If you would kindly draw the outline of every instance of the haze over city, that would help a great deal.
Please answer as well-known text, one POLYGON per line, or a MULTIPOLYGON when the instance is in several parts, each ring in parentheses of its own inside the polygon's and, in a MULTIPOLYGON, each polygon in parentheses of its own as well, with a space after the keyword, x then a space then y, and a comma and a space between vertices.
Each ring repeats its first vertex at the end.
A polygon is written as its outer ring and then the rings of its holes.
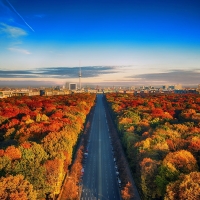
POLYGON ((35 0, 31 2, 20 0, 0 0, 0 85, 22 84, 27 85, 50 85, 54 84, 58 85, 62 85, 68 82, 78 82, 79 69, 81 68, 83 84, 113 85, 117 84, 126 85, 163 85, 167 84, 198 85, 200 74, 200 1, 196 0, 192 1, 186 0, 171 0, 167 1, 157 0, 147 1, 149 0, 92 0, 61 0, 57 1, 53 0, 35 0))

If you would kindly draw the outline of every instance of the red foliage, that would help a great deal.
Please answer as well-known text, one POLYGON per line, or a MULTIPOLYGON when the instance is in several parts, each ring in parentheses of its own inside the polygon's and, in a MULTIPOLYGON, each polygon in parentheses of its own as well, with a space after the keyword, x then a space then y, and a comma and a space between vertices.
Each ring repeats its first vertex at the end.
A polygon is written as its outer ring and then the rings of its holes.
POLYGON ((152 116, 155 117, 162 117, 164 113, 162 109, 158 108, 154 108, 152 111, 152 116))
POLYGON ((2 149, 0 149, 0 157, 3 157, 4 155, 4 150, 2 149))

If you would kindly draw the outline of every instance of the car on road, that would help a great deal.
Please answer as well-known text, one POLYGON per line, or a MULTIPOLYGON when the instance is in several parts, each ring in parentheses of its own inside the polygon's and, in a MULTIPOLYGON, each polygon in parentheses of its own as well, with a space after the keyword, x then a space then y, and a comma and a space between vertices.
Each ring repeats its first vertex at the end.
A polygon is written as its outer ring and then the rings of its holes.
POLYGON ((88 152, 84 153, 84 158, 86 159, 88 157, 88 153, 86 153, 88 152))
POLYGON ((121 186, 121 181, 118 177, 118 184, 120 188, 121 186))

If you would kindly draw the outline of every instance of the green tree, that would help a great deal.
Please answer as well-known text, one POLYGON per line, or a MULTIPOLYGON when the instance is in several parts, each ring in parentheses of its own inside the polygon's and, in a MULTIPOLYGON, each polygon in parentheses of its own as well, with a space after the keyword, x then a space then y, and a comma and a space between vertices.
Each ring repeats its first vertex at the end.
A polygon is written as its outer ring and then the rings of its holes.
POLYGON ((46 152, 47 152, 51 159, 58 158, 63 158, 62 156, 63 154, 68 155, 68 158, 65 158, 67 163, 70 164, 71 162, 73 147, 74 143, 73 134, 74 136, 73 132, 70 133, 65 131, 61 131, 59 132, 52 132, 47 135, 42 141, 43 146, 46 152))
POLYGON ((48 157, 42 146, 33 142, 30 148, 25 148, 21 145, 20 148, 22 154, 22 158, 18 161, 17 161, 13 170, 14 174, 21 174, 32 184, 34 188, 37 192, 39 198, 45 197, 45 193, 49 192, 49 188, 50 188, 46 181, 45 172, 44 162, 46 161, 48 157))
POLYGON ((11 159, 10 158, 6 156, 2 156, 1 158, 0 156, 0 176, 4 176, 11 171, 11 159))

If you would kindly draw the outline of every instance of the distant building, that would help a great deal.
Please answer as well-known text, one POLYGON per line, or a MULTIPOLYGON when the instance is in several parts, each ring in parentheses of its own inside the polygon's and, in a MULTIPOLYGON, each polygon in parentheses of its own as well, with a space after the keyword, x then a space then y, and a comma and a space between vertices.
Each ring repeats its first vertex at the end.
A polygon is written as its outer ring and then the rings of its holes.
POLYGON ((174 89, 177 90, 182 90, 182 85, 180 84, 176 84, 178 85, 174 85, 174 89))
POLYGON ((169 88, 166 87, 168 86, 164 86, 163 85, 163 89, 179 90, 182 90, 183 89, 181 84, 177 84, 175 85, 171 85, 167 87, 169 88), (165 87, 166 88, 164 88, 164 87, 165 87))
POLYGON ((44 96, 45 94, 45 90, 40 90, 40 96, 44 96))
POLYGON ((165 85, 161 87, 165 90, 169 89, 169 86, 167 85, 165 85))
POLYGON ((176 86, 172 85, 167 88, 174 90, 176 88, 174 87, 176 86))
POLYGON ((11 97, 13 92, 11 91, 0 91, 0 98, 4 98, 11 97))
POLYGON ((183 90, 177 89, 179 90, 174 90, 174 93, 179 94, 184 94, 191 93, 196 94, 199 92, 197 90, 193 89, 181 89, 183 90))
POLYGON ((69 90, 77 90, 77 84, 75 83, 69 83, 69 90))
POLYGON ((200 83, 197 88, 197 93, 199 93, 200 95, 200 83))

